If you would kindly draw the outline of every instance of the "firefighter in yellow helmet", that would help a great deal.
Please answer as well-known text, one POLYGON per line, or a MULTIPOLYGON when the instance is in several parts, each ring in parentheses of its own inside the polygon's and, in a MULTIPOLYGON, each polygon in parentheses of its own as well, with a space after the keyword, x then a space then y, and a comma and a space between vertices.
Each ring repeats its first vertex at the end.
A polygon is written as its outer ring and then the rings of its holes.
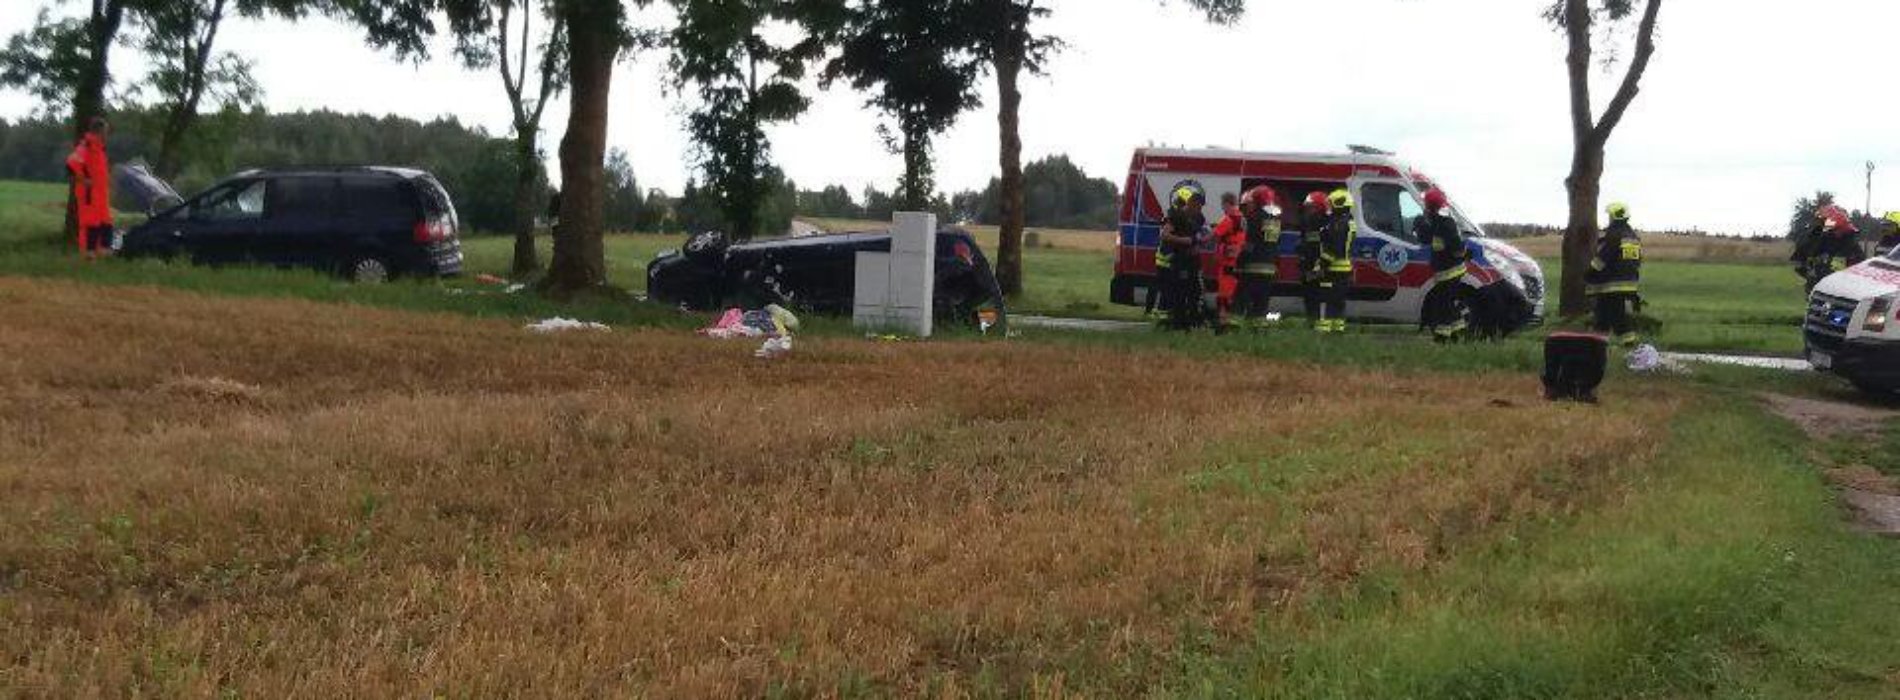
POLYGON ((1312 238, 1313 226, 1317 223, 1318 243, 1310 269, 1310 278, 1314 280, 1308 305, 1315 329, 1322 333, 1343 333, 1347 326, 1345 315, 1352 279, 1352 264, 1351 253, 1356 235, 1352 196, 1343 188, 1321 198, 1317 192, 1309 200, 1309 218, 1316 199, 1324 204, 1324 217, 1308 224, 1308 237, 1312 238))
POLYGON ((1631 322, 1632 308, 1640 305, 1639 286, 1642 251, 1640 238, 1630 224, 1630 212, 1627 205, 1613 202, 1607 209, 1611 223, 1604 230, 1586 277, 1586 294, 1595 301, 1594 330, 1613 334, 1617 342, 1627 347, 1635 345, 1638 339, 1631 322))
POLYGON ((1157 277, 1163 291, 1162 300, 1168 314, 1168 327, 1178 330, 1190 330, 1200 323, 1202 304, 1200 246, 1207 225, 1201 207, 1201 193, 1183 185, 1173 193, 1171 207, 1161 231, 1157 255, 1157 277))

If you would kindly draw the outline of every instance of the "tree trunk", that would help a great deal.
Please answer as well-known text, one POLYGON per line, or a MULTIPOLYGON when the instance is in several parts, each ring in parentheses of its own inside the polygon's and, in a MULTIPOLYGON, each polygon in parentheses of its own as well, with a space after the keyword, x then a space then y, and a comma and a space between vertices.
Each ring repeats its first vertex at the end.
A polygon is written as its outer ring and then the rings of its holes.
POLYGON ((1023 243, 1025 226, 1023 170, 1021 165, 1020 108, 1022 98, 1018 83, 1023 59, 1017 44, 999 50, 995 65, 998 88, 998 118, 1000 141, 1000 174, 999 190, 1000 226, 996 273, 1002 293, 1008 297, 1016 297, 1023 292, 1023 243))
POLYGON ((225 0, 215 0, 210 12, 205 19, 206 25, 196 47, 192 48, 187 69, 190 83, 180 104, 174 106, 162 133, 155 174, 162 179, 173 180, 182 169, 182 157, 179 152, 182 148, 184 138, 197 118, 200 105, 207 86, 207 70, 212 57, 216 36, 223 17, 225 0))
POLYGON ((1569 218, 1563 241, 1562 270, 1559 309, 1559 317, 1576 317, 1591 313, 1586 292, 1586 275, 1593 257, 1599 232, 1596 214, 1600 200, 1600 185, 1605 155, 1603 146, 1585 143, 1577 146, 1570 174, 1566 180, 1569 208, 1569 218))
POLYGON ((514 194, 514 223, 515 241, 511 270, 512 276, 521 277, 533 274, 540 268, 534 237, 534 226, 541 185, 535 132, 531 129, 518 131, 516 138, 516 159, 517 175, 514 194))
POLYGON ((900 187, 899 209, 906 211, 927 211, 929 207, 931 180, 929 148, 930 135, 921 128, 904 127, 903 132, 902 154, 905 170, 900 187))
POLYGON ((619 7, 586 0, 571 0, 560 5, 569 31, 571 96, 569 121, 560 146, 562 181, 560 222, 553 234, 553 257, 542 289, 559 298, 606 285, 603 242, 604 162, 612 69, 619 51, 619 7))

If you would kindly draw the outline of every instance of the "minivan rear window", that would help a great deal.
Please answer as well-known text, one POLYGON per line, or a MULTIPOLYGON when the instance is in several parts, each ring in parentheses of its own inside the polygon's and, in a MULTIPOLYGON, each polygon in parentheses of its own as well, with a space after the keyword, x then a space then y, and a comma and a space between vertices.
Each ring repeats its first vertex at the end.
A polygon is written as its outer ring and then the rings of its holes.
POLYGON ((336 179, 331 177, 285 177, 272 180, 266 199, 266 209, 270 218, 330 218, 336 211, 335 201, 336 179))
POLYGON ((411 217, 415 215, 414 201, 403 181, 392 178, 356 178, 343 178, 339 192, 339 208, 350 216, 358 218, 411 217))

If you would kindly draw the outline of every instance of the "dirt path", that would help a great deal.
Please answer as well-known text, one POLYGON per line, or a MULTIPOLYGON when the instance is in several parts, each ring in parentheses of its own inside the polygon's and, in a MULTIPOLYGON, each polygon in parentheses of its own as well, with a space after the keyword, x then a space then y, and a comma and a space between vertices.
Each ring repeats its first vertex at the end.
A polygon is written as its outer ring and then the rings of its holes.
MULTIPOLYGON (((1842 502, 1853 512, 1856 528, 1887 536, 1900 536, 1900 481, 1864 464, 1836 464, 1826 455, 1817 450, 1813 457, 1829 480, 1841 491, 1842 502)), ((1771 410, 1794 423, 1816 441, 1858 440, 1877 440, 1888 420, 1900 415, 1899 411, 1849 403, 1763 393, 1762 397, 1771 410)))

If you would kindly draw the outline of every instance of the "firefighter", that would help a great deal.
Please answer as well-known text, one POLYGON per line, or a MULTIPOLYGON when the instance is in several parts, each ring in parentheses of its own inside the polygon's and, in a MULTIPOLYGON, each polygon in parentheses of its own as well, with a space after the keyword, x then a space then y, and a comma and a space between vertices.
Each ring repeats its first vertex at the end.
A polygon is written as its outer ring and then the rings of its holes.
POLYGON ((1633 329, 1630 315, 1633 307, 1640 304, 1639 286, 1642 251, 1640 238, 1629 223, 1630 213, 1626 204, 1612 203, 1607 209, 1611 223, 1604 230, 1586 278, 1586 292, 1595 302, 1594 327, 1596 331, 1614 334, 1616 342, 1626 347, 1634 346, 1638 338, 1633 329))
POLYGON ((1317 328, 1321 333, 1344 333, 1347 327, 1345 315, 1352 277, 1351 251, 1356 237, 1356 222, 1353 215, 1353 201, 1348 191, 1342 188, 1334 191, 1327 197, 1330 213, 1322 230, 1317 260, 1320 280, 1318 284, 1319 302, 1317 328))
POLYGON ((1302 203, 1301 219, 1301 234, 1297 249, 1305 314, 1314 329, 1322 329, 1321 307, 1322 303, 1321 286, 1323 276, 1319 258, 1321 243, 1331 212, 1330 204, 1326 193, 1317 191, 1308 195, 1302 203))
POLYGON ((110 124, 102 117, 94 117, 88 125, 87 131, 76 145, 66 161, 72 183, 73 197, 76 203, 77 243, 83 258, 89 262, 110 253, 113 230, 113 216, 110 204, 110 169, 104 143, 110 131, 110 124))
POLYGON ((1224 193, 1221 197, 1223 217, 1213 230, 1214 257, 1215 265, 1214 276, 1216 293, 1214 322, 1217 332, 1224 332, 1231 327, 1234 302, 1239 284, 1237 275, 1240 256, 1246 241, 1245 219, 1236 194, 1224 193))
POLYGON ((1882 220, 1882 235, 1876 245, 1876 255, 1885 256, 1897 247, 1900 247, 1900 211, 1891 211, 1886 213, 1882 220))
POLYGON ((1264 328, 1269 311, 1273 284, 1277 274, 1278 250, 1282 227, 1277 193, 1270 187, 1262 185, 1248 192, 1242 199, 1241 206, 1245 222, 1245 239, 1238 261, 1238 296, 1235 309, 1249 327, 1255 330, 1264 328))
POLYGON ((1837 205, 1827 204, 1817 209, 1815 218, 1810 228, 1800 236, 1791 259, 1796 265, 1796 271, 1803 277, 1806 290, 1811 293, 1814 286, 1827 276, 1861 262, 1865 257, 1859 239, 1859 231, 1848 214, 1837 205))
POLYGON ((1200 208, 1201 195, 1188 186, 1175 190, 1172 207, 1161 231, 1161 240, 1157 258, 1157 265, 1164 254, 1168 260, 1162 303, 1167 306, 1168 326, 1178 330, 1189 330, 1199 324, 1201 315, 1201 279, 1200 246, 1206 224, 1200 208))
POLYGON ((1420 319, 1431 331, 1436 342, 1456 342, 1469 327, 1461 296, 1468 258, 1468 251, 1456 219, 1452 217, 1447 195, 1441 189, 1433 188, 1424 194, 1425 213, 1414 220, 1413 235, 1420 243, 1429 247, 1434 275, 1432 289, 1425 295, 1420 319))

